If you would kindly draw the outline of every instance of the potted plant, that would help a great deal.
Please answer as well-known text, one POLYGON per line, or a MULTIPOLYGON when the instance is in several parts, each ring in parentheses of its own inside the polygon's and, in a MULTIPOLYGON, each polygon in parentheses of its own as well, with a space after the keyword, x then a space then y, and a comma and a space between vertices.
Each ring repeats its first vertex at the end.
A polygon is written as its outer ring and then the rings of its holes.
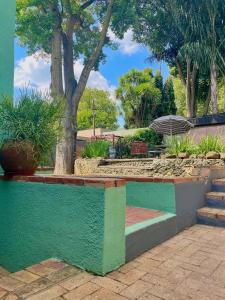
POLYGON ((6 175, 33 175, 38 167, 39 163, 44 156, 51 151, 56 142, 57 137, 59 133, 60 116, 59 114, 61 110, 59 103, 57 101, 51 100, 38 93, 32 92, 30 93, 26 92, 21 95, 15 105, 12 100, 6 97, 0 100, 0 163, 6 175))

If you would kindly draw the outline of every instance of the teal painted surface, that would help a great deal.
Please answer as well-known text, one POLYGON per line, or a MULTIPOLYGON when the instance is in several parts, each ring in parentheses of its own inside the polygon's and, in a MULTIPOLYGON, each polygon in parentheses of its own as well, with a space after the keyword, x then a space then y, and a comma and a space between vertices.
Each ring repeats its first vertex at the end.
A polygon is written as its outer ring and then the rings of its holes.
POLYGON ((165 213, 164 215, 157 217, 156 218, 147 220, 133 225, 126 228, 125 233, 126 236, 139 230, 144 228, 148 227, 157 223, 163 222, 169 219, 176 217, 176 215, 171 213, 165 213))
POLYGON ((121 232, 124 230, 123 223, 120 219, 122 215, 113 217, 118 208, 123 208, 124 204, 120 205, 120 200, 125 203, 125 196, 122 200, 123 191, 118 188, 118 192, 110 191, 105 192, 103 188, 69 185, 36 183, 9 181, 0 181, 0 265, 11 271, 16 271, 51 257, 55 257, 66 261, 77 266, 93 272, 99 274, 110 271, 119 265, 123 263, 124 252, 122 253, 123 245, 117 246, 118 241, 122 243, 121 232), (113 244, 118 249, 120 258, 117 262, 113 256, 115 251, 110 252, 109 249, 113 244), (111 230, 111 224, 115 222, 119 223, 111 230), (115 230, 119 230, 120 236, 115 235, 115 230), (117 199, 112 199, 112 195, 118 197, 117 199))
POLYGON ((127 205, 144 208, 159 210, 172 213, 176 213, 175 187, 173 183, 157 183, 127 182, 127 205))
POLYGON ((0 95, 5 94, 12 96, 13 94, 13 85, 14 63, 14 41, 15 19, 15 12, 16 0, 1 0, 0 19, 0 95))
POLYGON ((110 188, 105 190, 105 225, 104 230, 105 234, 104 245, 104 264, 103 271, 104 275, 109 269, 115 269, 115 265, 117 267, 121 266, 120 265, 125 263, 125 226, 126 204, 126 190, 125 186, 118 188, 110 188))

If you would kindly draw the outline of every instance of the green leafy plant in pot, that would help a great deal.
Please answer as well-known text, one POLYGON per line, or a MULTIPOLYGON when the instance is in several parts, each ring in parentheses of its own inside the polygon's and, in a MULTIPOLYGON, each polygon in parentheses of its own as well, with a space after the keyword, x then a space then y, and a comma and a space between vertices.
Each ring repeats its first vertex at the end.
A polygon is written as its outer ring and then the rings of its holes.
POLYGON ((6 175, 33 175, 37 168, 41 159, 49 152, 56 143, 57 138, 60 132, 60 113, 62 110, 60 106, 60 101, 51 100, 41 94, 34 92, 23 92, 15 105, 11 99, 6 97, 0 100, 0 163, 6 175))

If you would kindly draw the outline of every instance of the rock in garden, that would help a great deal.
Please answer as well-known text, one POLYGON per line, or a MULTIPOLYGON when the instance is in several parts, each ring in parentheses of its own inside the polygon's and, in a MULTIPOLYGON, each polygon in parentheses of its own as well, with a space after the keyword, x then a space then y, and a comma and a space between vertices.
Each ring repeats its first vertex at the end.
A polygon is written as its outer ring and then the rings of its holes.
POLYGON ((197 155, 195 154, 193 154, 189 157, 192 159, 196 159, 197 157, 197 155))
POLYGON ((220 153, 220 158, 224 160, 225 160, 225 153, 220 153))
POLYGON ((189 158, 189 157, 188 153, 184 152, 180 152, 178 155, 178 158, 184 159, 189 158))
POLYGON ((206 156, 207 159, 219 159, 220 158, 220 154, 216 152, 212 151, 211 151, 207 153, 206 156))
POLYGON ((165 154, 165 158, 168 159, 172 159, 176 158, 176 155, 174 154, 165 154))
POLYGON ((206 158, 205 157, 205 155, 204 154, 201 154, 197 155, 197 158, 202 159, 206 158))

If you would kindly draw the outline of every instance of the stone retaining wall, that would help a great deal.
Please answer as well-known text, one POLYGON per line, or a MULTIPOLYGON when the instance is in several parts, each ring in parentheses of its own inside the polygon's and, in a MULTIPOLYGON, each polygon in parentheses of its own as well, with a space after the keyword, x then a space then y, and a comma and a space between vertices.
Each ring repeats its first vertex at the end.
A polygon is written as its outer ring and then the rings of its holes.
POLYGON ((221 159, 122 159, 118 160, 96 159, 77 159, 75 163, 75 174, 78 176, 93 176, 91 175, 100 176, 135 176, 158 177, 181 177, 179 176, 187 177, 192 176, 194 169, 208 168, 212 166, 225 166, 225 161, 221 159))

